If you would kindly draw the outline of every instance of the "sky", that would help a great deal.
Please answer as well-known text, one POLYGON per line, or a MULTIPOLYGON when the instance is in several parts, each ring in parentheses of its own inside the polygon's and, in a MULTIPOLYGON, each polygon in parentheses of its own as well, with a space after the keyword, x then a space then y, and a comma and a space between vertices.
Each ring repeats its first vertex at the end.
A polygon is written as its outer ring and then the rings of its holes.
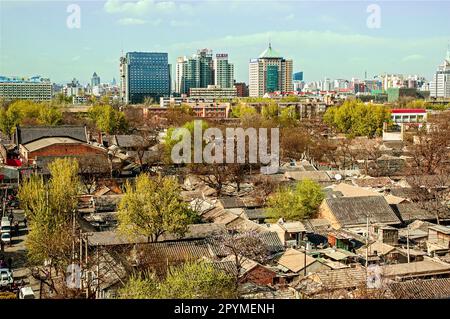
POLYGON ((368 78, 385 73, 418 74, 429 79, 444 59, 450 40, 450 0, 430 1, 412 0, 354 1, 288 0, 135 0, 55 0, 51 1, 29 0, 0 0, 0 76, 27 76, 40 75, 58 83, 66 83, 75 77, 82 83, 87 83, 95 70, 104 83, 119 78, 119 58, 122 51, 168 52, 173 72, 177 56, 189 56, 202 48, 212 49, 214 53, 228 53, 230 62, 235 63, 235 79, 248 83, 248 62, 266 49, 270 40, 273 48, 286 58, 293 59, 294 71, 303 71, 306 81, 343 78, 363 78, 366 70, 368 78))

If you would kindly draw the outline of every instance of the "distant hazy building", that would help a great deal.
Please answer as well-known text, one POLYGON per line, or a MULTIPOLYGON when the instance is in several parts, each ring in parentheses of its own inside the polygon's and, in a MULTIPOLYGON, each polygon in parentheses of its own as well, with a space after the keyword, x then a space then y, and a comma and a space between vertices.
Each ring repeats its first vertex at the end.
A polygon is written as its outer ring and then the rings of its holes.
POLYGON ((6 77, 0 76, 0 96, 6 100, 24 99, 27 100, 41 101, 52 100, 52 84, 49 79, 44 79, 38 76, 30 78, 22 78, 6 77))
POLYGON ((429 86, 430 92, 430 96, 434 98, 450 98, 450 48, 449 48, 445 59, 443 63, 438 68, 429 86))
POLYGON ((214 85, 219 86, 222 88, 234 88, 234 65, 228 61, 228 54, 221 54, 216 54, 213 62, 214 78, 214 85))
POLYGON ((84 95, 84 91, 83 87, 79 82, 77 79, 73 78, 73 80, 69 83, 68 83, 63 87, 63 91, 62 92, 65 96, 70 97, 76 97, 84 95))
POLYGON ((149 52, 128 52, 125 56, 120 58, 121 88, 121 98, 124 103, 142 103, 147 96, 157 100, 161 97, 170 95, 171 78, 170 73, 170 66, 167 53, 149 52))
POLYGON ((288 92, 293 90, 292 80, 293 66, 292 60, 285 60, 279 53, 272 49, 271 44, 269 46, 257 59, 250 60, 249 67, 249 96, 254 97, 262 97, 267 93, 276 92, 274 91, 288 92))
POLYGON ((210 85, 206 88, 191 88, 189 94, 189 99, 207 100, 228 99, 232 99, 237 97, 237 90, 235 87, 227 88, 223 88, 219 86, 210 85))
POLYGON ((296 81, 303 81, 303 72, 301 71, 302 72, 297 72, 293 74, 293 80, 296 81))
POLYGON ((96 86, 99 86, 100 84, 100 77, 96 74, 98 73, 94 72, 92 77, 91 80, 91 86, 92 88, 96 86))

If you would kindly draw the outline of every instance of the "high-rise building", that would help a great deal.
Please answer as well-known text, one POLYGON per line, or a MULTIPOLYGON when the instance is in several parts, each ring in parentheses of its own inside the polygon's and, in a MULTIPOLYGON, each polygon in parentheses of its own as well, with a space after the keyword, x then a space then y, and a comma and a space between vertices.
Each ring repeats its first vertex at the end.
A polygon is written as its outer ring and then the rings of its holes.
POLYGON ((256 59, 250 60, 249 67, 249 97, 262 97, 264 94, 276 91, 288 92, 293 90, 292 80, 293 66, 293 61, 284 59, 280 54, 273 50, 269 42, 269 47, 256 59))
POLYGON ((52 99, 52 84, 49 79, 44 79, 39 76, 34 77, 30 78, 22 78, 12 77, 14 78, 0 76, 0 96, 6 100, 12 100, 21 99, 39 101, 44 101, 52 99))
POLYGON ((234 88, 234 65, 228 61, 228 54, 216 54, 213 64, 214 66, 214 85, 223 88, 234 88))
POLYGON ((293 74, 293 80, 296 81, 303 81, 303 71, 299 71, 301 72, 297 72, 293 74))
POLYGON ((128 52, 125 56, 120 58, 121 88, 121 98, 124 103, 142 103, 146 97, 151 97, 158 101, 160 97, 169 96, 171 83, 170 68, 170 64, 168 64, 168 54, 155 52, 128 52))
POLYGON ((439 66, 429 86, 430 92, 430 96, 434 98, 450 98, 450 48, 449 48, 445 59, 443 63, 439 66))
POLYGON ((100 84, 100 77, 96 74, 98 73, 94 72, 92 77, 91 80, 91 87, 99 86, 100 84))
POLYGON ((186 57, 177 57, 175 87, 175 92, 181 94, 189 94, 191 88, 206 88, 210 85, 214 85, 226 88, 232 88, 234 83, 234 68, 233 64, 229 63, 227 54, 217 54, 215 58, 213 59, 212 51, 208 49, 197 50, 197 53, 188 58, 186 57))

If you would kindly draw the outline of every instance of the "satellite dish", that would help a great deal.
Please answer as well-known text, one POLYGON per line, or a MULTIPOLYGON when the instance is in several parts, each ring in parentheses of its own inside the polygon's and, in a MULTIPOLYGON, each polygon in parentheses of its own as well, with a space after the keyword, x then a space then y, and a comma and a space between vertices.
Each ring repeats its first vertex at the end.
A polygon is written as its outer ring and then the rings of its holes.
POLYGON ((335 177, 336 180, 339 181, 343 178, 342 177, 340 174, 336 174, 335 177))

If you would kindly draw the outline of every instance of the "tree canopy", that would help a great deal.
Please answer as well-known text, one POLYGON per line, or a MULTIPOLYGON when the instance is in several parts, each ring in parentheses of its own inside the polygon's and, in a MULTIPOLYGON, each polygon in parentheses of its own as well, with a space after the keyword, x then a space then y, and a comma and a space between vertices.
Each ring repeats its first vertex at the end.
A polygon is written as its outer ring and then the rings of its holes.
POLYGON ((174 266, 170 268, 167 276, 164 280, 158 280, 155 275, 148 273, 141 275, 132 275, 124 287, 119 290, 119 298, 126 299, 185 299, 234 298, 236 297, 233 277, 223 271, 216 268, 210 263, 202 261, 196 262, 189 262, 179 266, 174 266))
POLYGON ((316 211, 318 207, 324 198, 324 195, 321 186, 312 180, 306 179, 297 183, 294 188, 288 187, 281 187, 272 195, 268 198, 268 209, 269 217, 275 220, 281 218, 285 220, 299 220, 311 217, 316 211))
POLYGON ((115 109, 110 105, 105 105, 99 104, 93 106, 89 109, 88 114, 89 117, 93 122, 99 131, 105 132, 109 134, 113 134, 127 130, 127 122, 124 113, 115 109))
POLYGON ((29 222, 29 233, 26 242, 29 260, 40 265, 49 259, 53 265, 62 269, 68 264, 70 257, 71 235, 70 226, 73 215, 72 214, 76 208, 77 202, 76 196, 79 190, 78 169, 78 165, 76 161, 71 159, 55 159, 48 167, 51 175, 50 180, 45 184, 41 176, 32 176, 28 179, 23 180, 20 186, 18 195, 20 200, 20 204, 26 215, 29 222))
POLYGON ((182 236, 187 231, 187 227, 194 219, 194 214, 180 198, 180 186, 176 180, 172 178, 159 176, 155 178, 151 178, 148 174, 141 174, 136 179, 135 186, 128 182, 126 185, 126 191, 119 205, 118 215, 119 227, 118 225, 119 232, 130 237, 143 236, 147 237, 149 242, 155 242, 163 233, 169 233, 182 236))
POLYGON ((347 100, 341 105, 328 108, 324 116, 324 122, 333 127, 339 132, 347 134, 350 136, 369 136, 367 137, 381 136, 384 122, 391 123, 390 111, 386 106, 373 104, 365 104, 358 100, 347 100))
POLYGON ((62 122, 62 113, 60 107, 57 106, 49 102, 44 102, 38 103, 26 100, 19 100, 10 104, 7 108, 5 107, 0 108, 0 130, 7 135, 14 133, 16 125, 42 125, 53 126, 62 122))

